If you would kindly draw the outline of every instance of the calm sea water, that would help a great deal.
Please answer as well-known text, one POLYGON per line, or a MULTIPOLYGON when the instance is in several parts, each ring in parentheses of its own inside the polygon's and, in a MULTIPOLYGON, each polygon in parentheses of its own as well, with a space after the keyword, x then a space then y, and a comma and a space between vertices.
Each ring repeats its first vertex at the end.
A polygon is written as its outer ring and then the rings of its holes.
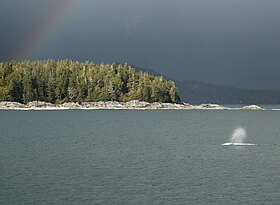
POLYGON ((122 204, 279 204, 280 198, 280 111, 124 111, 100 111, 0 111, 0 204, 122 204), (247 141, 258 145, 239 147, 220 145, 229 139, 232 132, 239 126, 247 129, 247 141))

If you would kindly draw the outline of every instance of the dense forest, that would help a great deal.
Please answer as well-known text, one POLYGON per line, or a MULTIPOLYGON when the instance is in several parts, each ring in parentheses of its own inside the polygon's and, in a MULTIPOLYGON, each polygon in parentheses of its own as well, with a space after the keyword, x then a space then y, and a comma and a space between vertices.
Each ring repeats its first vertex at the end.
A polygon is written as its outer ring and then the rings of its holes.
POLYGON ((72 102, 115 101, 124 102, 137 99, 149 102, 180 102, 180 98, 174 82, 170 80, 166 80, 161 76, 154 76, 145 72, 136 72, 130 65, 114 64, 96 64, 92 62, 80 62, 68 60, 56 61, 52 60, 46 61, 24 61, 20 62, 14 61, 0 63, 0 101, 12 101, 26 103, 33 101, 42 101, 54 103, 72 102))

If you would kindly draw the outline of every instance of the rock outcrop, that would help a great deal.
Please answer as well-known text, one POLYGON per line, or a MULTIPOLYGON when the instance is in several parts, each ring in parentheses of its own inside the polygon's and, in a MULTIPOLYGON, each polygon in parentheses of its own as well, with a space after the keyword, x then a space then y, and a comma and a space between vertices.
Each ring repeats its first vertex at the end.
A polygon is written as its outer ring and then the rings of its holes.
POLYGON ((24 108, 25 106, 26 105, 16 102, 12 102, 2 101, 4 102, 0 102, 0 109, 9 109, 20 108, 24 108))
POLYGON ((197 105, 197 109, 201 109, 212 110, 222 110, 227 109, 225 107, 217 104, 202 104, 198 106, 197 105))
MULTIPOLYGON (((168 109, 173 110, 177 109, 184 110, 225 110, 230 108, 215 104, 211 104, 191 105, 187 103, 178 104, 174 103, 162 103, 156 102, 150 103, 142 101, 136 100, 131 101, 127 102, 105 101, 107 102, 102 101, 96 102, 84 102, 80 103, 74 102, 66 102, 62 104, 56 104, 48 103, 40 101, 35 101, 24 104, 19 103, 15 102, 0 102, 0 109, 8 109, 29 110, 37 110, 60 109, 136 109, 143 110, 168 109)), ((239 109, 248 110, 261 110, 262 108, 256 105, 251 105, 249 106, 245 106, 239 109)))
POLYGON ((44 108, 51 107, 55 107, 55 105, 51 103, 49 103, 42 101, 34 101, 27 103, 26 107, 27 106, 29 108, 33 108, 31 107, 38 108, 44 108))
POLYGON ((245 106, 240 109, 244 110, 261 110, 263 109, 259 106, 255 105, 247 105, 249 106, 245 106))

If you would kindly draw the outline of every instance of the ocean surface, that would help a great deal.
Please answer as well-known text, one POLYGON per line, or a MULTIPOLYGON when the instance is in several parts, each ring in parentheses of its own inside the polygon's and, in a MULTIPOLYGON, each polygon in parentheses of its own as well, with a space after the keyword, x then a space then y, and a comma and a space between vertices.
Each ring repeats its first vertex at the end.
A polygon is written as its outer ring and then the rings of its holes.
POLYGON ((163 111, 95 110, 93 111, 72 110, 68 111, 0 111, 0 205, 35 204, 80 204, 177 204, 280 204, 280 111, 223 111, 175 110, 163 111), (228 141, 236 128, 242 128, 248 132, 244 142, 256 144, 255 146, 221 146, 228 141))

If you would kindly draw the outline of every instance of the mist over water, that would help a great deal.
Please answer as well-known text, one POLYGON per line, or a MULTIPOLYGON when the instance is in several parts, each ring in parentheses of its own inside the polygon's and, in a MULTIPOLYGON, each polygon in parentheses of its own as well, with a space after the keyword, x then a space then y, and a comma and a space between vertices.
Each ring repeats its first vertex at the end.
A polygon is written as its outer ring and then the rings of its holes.
POLYGON ((232 134, 230 140, 231 143, 243 143, 247 136, 247 134, 246 129, 239 127, 240 128, 236 128, 232 134))

